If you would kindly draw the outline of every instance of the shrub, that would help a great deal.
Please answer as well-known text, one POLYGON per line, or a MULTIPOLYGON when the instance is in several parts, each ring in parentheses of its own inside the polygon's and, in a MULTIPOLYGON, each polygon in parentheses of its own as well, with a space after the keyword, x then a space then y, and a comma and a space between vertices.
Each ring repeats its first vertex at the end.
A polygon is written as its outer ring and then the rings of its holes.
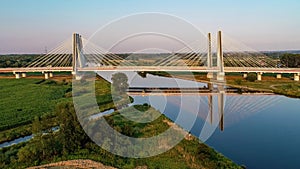
POLYGON ((257 78, 256 75, 257 74, 251 73, 250 75, 249 73, 246 79, 246 80, 251 82, 255 82, 256 78, 257 78))

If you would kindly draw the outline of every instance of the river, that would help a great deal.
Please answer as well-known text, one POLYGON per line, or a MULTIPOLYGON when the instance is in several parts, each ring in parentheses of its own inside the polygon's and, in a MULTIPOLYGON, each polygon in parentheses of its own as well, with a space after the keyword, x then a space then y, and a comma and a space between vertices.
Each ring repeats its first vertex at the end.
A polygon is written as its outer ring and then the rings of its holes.
MULTIPOLYGON (((225 94, 225 101, 223 123, 213 133, 205 143, 232 160, 238 164, 243 165, 250 169, 280 169, 285 168, 294 169, 299 168, 300 164, 299 156, 300 152, 300 100, 277 95, 230 95, 225 94)), ((196 117, 195 122, 190 132, 195 136, 199 137, 204 125, 208 121, 210 115, 208 105, 209 96, 199 95, 162 95, 150 95, 141 96, 131 95, 135 99, 134 104, 140 104, 147 103, 159 110, 172 120, 175 121, 178 115, 180 109, 186 115, 186 119, 190 117, 196 117), (190 100, 183 105, 181 103, 186 97, 190 100), (200 110, 191 109, 198 106, 200 110)), ((195 83, 190 81, 154 76, 148 74, 146 79, 131 73, 127 73, 131 87, 178 87, 178 83, 187 86, 195 87, 195 83)), ((177 124, 184 128, 190 123, 190 120, 179 120, 177 124)), ((107 73, 101 75, 108 80, 110 80, 111 75, 107 73)), ((218 119, 212 119, 212 123, 219 123, 218 119)), ((207 84, 197 83, 197 86, 202 87, 207 84)), ((217 96, 212 96, 212 100, 217 102, 217 96)), ((219 109, 214 104, 214 110, 219 109)))

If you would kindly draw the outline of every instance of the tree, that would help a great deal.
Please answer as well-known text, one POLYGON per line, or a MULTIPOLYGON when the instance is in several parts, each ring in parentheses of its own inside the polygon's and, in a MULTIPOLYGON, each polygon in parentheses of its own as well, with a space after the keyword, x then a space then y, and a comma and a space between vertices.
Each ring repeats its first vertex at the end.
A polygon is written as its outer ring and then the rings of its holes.
POLYGON ((41 152, 39 147, 35 145, 33 146, 26 145, 26 146, 21 148, 18 152, 17 154, 18 158, 18 161, 22 163, 31 163, 35 162, 35 163, 40 161, 41 159, 40 160, 41 155, 40 157, 41 152))
POLYGON ((141 71, 137 72, 137 74, 143 78, 146 78, 147 76, 147 72, 139 72, 141 71))
POLYGON ((248 74, 248 75, 246 79, 247 80, 251 82, 255 82, 256 78, 257 78, 256 75, 257 74, 252 73, 248 74))
POLYGON ((288 54, 283 54, 280 58, 282 64, 288 67, 293 68, 299 68, 300 66, 300 54, 292 54, 286 53, 288 54))
POLYGON ((73 152, 77 149, 83 147, 89 140, 89 138, 84 131, 81 126, 77 118, 76 111, 75 113, 74 105, 71 103, 62 103, 57 106, 57 108, 56 112, 58 116, 60 127, 60 137, 59 139, 63 146, 63 153, 66 154, 73 152))
POLYGON ((41 136, 42 134, 42 126, 40 120, 40 118, 36 116, 34 119, 34 121, 32 123, 32 133, 36 136, 41 136))
POLYGON ((112 75, 112 79, 113 91, 120 95, 126 94, 126 90, 127 90, 129 86, 128 83, 128 78, 126 74, 122 73, 117 73, 112 75))

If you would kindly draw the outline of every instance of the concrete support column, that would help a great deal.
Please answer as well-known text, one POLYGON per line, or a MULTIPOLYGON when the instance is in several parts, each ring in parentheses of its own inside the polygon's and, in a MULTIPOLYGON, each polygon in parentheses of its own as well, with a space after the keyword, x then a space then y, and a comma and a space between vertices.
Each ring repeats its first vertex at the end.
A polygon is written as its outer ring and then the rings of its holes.
POLYGON ((223 72, 219 72, 217 75, 217 81, 224 81, 225 79, 225 73, 223 72))
POLYGON ((277 79, 281 79, 282 78, 282 74, 277 74, 276 77, 277 79))
POLYGON ((260 72, 258 73, 257 74, 257 80, 260 81, 262 80, 262 74, 264 74, 260 72))
POLYGON ((243 78, 247 78, 248 76, 247 72, 246 74, 245 72, 243 75, 243 78))
POLYGON ((21 74, 19 73, 15 73, 15 75, 16 79, 20 79, 21 78, 21 74))
POLYGON ((295 73, 294 76, 294 81, 299 81, 299 77, 300 73, 295 73))
POLYGON ((54 77, 53 72, 50 72, 49 75, 50 78, 54 77))
POLYGON ((214 87, 215 86, 211 83, 208 83, 208 89, 211 91, 213 91, 214 87))
POLYGON ((209 79, 212 79, 213 77, 213 73, 211 72, 210 71, 207 75, 208 80, 209 79))
POLYGON ((22 73, 22 78, 23 78, 27 77, 26 73, 22 73))
POLYGON ((82 76, 77 74, 75 76, 76 81, 77 80, 82 80, 82 76))
POLYGON ((74 80, 81 80, 82 79, 82 75, 78 72, 73 71, 72 73, 73 77, 74 78, 76 79, 74 80))
POLYGON ((44 74, 46 80, 49 79, 49 74, 50 73, 46 72, 44 74))

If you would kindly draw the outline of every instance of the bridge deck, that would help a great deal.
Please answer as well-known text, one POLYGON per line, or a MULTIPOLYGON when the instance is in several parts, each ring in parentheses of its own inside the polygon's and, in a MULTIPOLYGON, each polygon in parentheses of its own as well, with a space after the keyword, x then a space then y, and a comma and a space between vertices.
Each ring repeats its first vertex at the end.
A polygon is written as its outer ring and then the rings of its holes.
MULTIPOLYGON (((84 72, 105 71, 138 71, 153 72, 157 71, 178 72, 212 72, 219 72, 219 69, 216 67, 211 68, 205 67, 191 67, 169 66, 160 67, 150 66, 121 66, 117 67, 113 66, 106 66, 104 67, 92 67, 78 68, 79 73, 80 72, 84 72)), ((234 72, 241 73, 245 72, 246 73, 254 72, 259 73, 257 72, 266 73, 300 73, 300 68, 269 68, 249 67, 225 67, 224 70, 227 73, 234 72)), ((23 73, 30 72, 70 72, 72 71, 72 67, 36 67, 32 68, 0 68, 0 73, 21 72, 25 72, 23 73)))

